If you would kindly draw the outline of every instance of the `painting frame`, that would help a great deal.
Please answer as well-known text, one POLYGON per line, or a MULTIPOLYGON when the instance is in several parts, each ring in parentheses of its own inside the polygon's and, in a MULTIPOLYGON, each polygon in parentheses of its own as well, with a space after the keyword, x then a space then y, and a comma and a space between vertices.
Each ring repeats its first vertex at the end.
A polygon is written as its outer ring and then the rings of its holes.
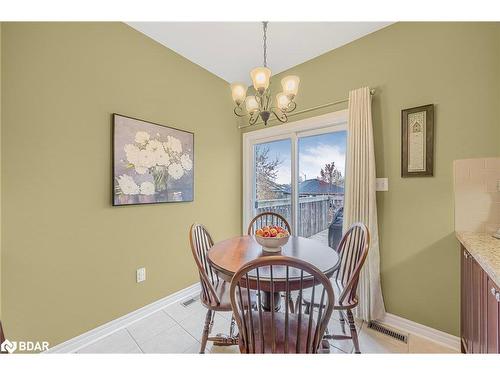
POLYGON ((434 104, 429 104, 401 110, 401 177, 405 178, 412 177, 432 177, 434 173, 434 136, 435 132, 434 113, 434 104), (420 136, 420 141, 412 136, 412 132, 416 134, 414 128, 410 130, 410 126, 419 126, 420 124, 421 128, 415 128, 424 134, 420 136), (416 116, 423 120, 421 124, 415 121, 416 116), (410 164, 419 166, 411 168, 410 164), (411 135, 413 140, 408 139, 411 135))
POLYGON ((147 120, 118 113, 112 113, 111 118, 111 150, 112 168, 111 173, 112 177, 111 190, 111 202, 114 207, 130 206, 154 204, 169 203, 188 203, 194 201, 195 189, 195 162, 194 158, 195 150, 195 136, 194 132, 170 126, 147 120), (191 157, 191 167, 190 171, 191 177, 190 185, 191 189, 190 199, 155 201, 142 201, 127 203, 123 203, 117 202, 116 196, 117 178, 116 180, 117 170, 117 127, 118 129, 117 120, 119 117, 131 121, 135 121, 155 127, 160 127, 157 129, 183 133, 190 137, 191 141, 191 148, 189 153, 191 157))

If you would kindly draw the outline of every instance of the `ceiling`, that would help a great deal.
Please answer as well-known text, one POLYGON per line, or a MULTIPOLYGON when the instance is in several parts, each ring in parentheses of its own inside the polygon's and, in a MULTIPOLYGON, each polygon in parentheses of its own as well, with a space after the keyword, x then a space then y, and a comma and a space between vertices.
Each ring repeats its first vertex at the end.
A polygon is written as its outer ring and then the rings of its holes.
MULTIPOLYGON (((129 22, 130 26, 141 32, 223 79, 229 82, 241 81, 250 84, 249 70, 257 66, 262 66, 263 62, 262 44, 263 44, 262 26, 261 22, 129 22)), ((267 39, 268 43, 268 67, 276 74, 387 26, 390 22, 271 22, 268 25, 267 39)))

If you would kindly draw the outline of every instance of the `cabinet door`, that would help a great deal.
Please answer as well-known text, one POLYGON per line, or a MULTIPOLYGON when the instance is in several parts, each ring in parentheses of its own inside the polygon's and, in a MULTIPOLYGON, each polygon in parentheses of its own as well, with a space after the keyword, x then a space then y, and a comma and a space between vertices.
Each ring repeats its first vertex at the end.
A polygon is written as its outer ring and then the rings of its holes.
POLYGON ((469 324, 470 320, 469 313, 469 305, 470 307, 469 298, 470 291, 469 278, 469 269, 468 254, 464 247, 462 247, 461 258, 461 323, 461 330, 462 352, 470 352, 469 347, 469 324))
POLYGON ((500 353, 500 306, 499 298, 500 294, 500 289, 492 280, 488 278, 487 283, 488 281, 487 288, 485 295, 487 296, 486 324, 487 340, 486 338, 487 346, 487 353, 500 353))

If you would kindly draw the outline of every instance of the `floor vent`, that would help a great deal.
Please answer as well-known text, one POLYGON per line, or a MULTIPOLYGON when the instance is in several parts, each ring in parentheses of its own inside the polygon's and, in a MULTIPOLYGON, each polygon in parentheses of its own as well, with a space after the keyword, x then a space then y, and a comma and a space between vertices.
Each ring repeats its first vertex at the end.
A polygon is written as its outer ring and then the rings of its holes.
POLYGON ((193 303, 197 301, 198 297, 191 297, 191 298, 180 303, 185 307, 187 307, 193 303))
POLYGON ((368 328, 370 328, 376 331, 389 336, 397 340, 407 343, 408 339, 408 336, 385 326, 378 322, 374 321, 370 321, 368 324, 368 328))

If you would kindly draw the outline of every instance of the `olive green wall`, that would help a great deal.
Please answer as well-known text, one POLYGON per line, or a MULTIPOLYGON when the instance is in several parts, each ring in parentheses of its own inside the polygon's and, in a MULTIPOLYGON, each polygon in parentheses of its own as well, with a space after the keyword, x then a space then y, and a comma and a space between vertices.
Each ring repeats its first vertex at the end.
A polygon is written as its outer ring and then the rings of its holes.
MULTIPOLYGON (((2 105, 1 78, 1 74, 2 68, 1 70, 2 54, 2 22, 0 22, 0 212, 1 212, 1 175, 2 177, 1 170, 1 148, 2 118, 1 112, 2 105)), ((2 256, 1 235, 2 231, 1 226, 2 222, 1 217, 1 213, 0 215, 0 320, 2 316, 2 256)))
POLYGON ((229 237, 241 232, 241 137, 233 118, 231 100, 227 83, 122 23, 4 23, 2 33, 2 223, 2 315, 7 335, 14 340, 48 340, 52 346, 195 283, 197 278, 188 243, 188 228, 193 221, 206 223, 216 239, 229 237), (111 115, 113 111, 195 132, 195 202, 119 207, 111 207, 111 115), (135 271, 140 265, 147 268, 147 280, 139 285, 135 281, 135 271))
MULTIPOLYGON (((389 191, 377 193, 378 204, 382 287, 388 312, 455 335, 459 335, 459 257, 458 244, 454 236, 453 205, 452 160, 463 158, 500 155, 500 23, 397 23, 291 69, 273 78, 274 91, 278 92, 279 81, 285 74, 298 74, 301 79, 298 101, 298 110, 346 98, 350 89, 367 86, 377 89, 373 102, 373 117, 377 170, 377 177, 389 177, 389 191), (431 178, 400 178, 400 110, 430 103, 435 103, 435 175, 431 178)), ((271 49, 268 60, 271 68, 273 58, 271 49)), ((272 23, 268 31, 272 38, 272 23)), ((341 109, 346 105, 326 110, 341 109)))

